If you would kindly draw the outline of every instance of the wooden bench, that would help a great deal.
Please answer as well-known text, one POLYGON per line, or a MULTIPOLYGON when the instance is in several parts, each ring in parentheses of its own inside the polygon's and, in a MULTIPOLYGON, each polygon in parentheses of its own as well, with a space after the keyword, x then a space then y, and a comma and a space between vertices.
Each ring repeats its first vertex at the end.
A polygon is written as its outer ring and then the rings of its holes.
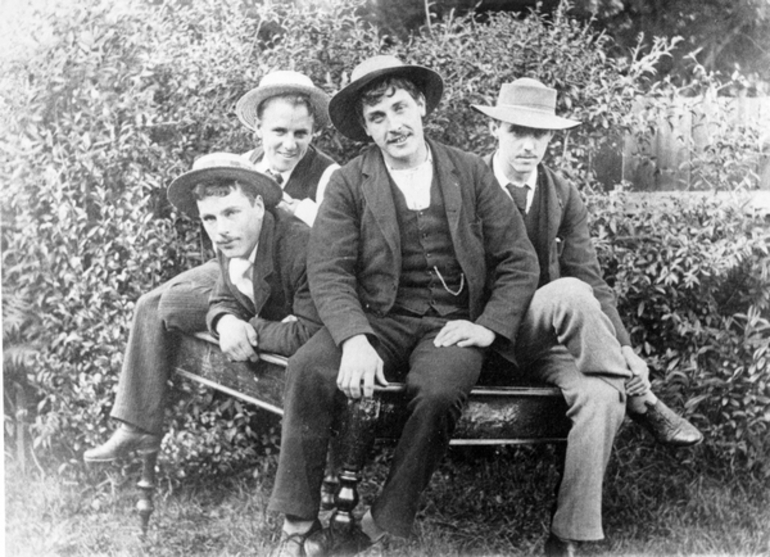
MULTIPOLYGON (((454 434, 451 445, 499 445, 565 442, 570 426, 563 397, 556 387, 519 382, 512 384, 504 369, 484 369, 479 385, 473 389, 454 434)), ((340 420, 336 474, 326 474, 322 497, 324 506, 335 509, 331 519, 341 526, 352 524, 352 512, 358 502, 358 484, 370 448, 376 439, 398 439, 405 417, 402 384, 393 384, 384 388, 378 388, 374 398, 348 402, 348 411, 340 420)), ((282 403, 286 357, 263 353, 258 363, 229 362, 219 349, 217 342, 207 332, 195 335, 182 335, 172 360, 172 367, 175 373, 187 379, 220 391, 278 415, 283 415, 282 403)), ((137 506, 142 522, 142 533, 146 531, 154 506, 155 467, 157 454, 145 456, 139 486, 141 494, 137 506)))

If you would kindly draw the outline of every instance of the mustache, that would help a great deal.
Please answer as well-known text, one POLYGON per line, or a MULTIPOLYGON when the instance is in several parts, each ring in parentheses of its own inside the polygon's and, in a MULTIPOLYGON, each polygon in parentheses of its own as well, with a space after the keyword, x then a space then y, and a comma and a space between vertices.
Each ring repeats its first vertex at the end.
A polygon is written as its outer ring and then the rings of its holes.
POLYGON ((413 132, 407 128, 401 128, 394 131, 389 132, 387 138, 387 142, 393 142, 398 141, 408 136, 413 132))

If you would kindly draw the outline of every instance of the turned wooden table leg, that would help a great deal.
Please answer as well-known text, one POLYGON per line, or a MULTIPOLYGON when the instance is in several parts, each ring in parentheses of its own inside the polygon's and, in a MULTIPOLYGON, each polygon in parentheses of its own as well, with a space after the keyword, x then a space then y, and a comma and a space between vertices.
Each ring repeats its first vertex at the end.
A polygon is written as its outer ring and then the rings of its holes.
POLYGON ((338 471, 339 468, 337 456, 339 452, 338 445, 338 437, 334 437, 331 443, 327 458, 326 472, 323 480, 321 492, 321 508, 324 510, 332 510, 335 506, 335 500, 337 492, 339 488, 338 471))
POLYGON ((139 499, 137 502, 136 507, 141 519, 141 534, 142 538, 146 537, 150 518, 155 508, 153 499, 155 488, 155 469, 158 453, 156 451, 142 455, 143 459, 142 470, 140 479, 137 485, 140 491, 139 499))
POLYGON ((361 479, 361 472, 367 459, 368 453, 374 441, 376 420, 379 414, 380 401, 371 398, 348 401, 347 415, 343 423, 339 447, 341 464, 338 476, 339 486, 335 499, 336 509, 330 519, 330 525, 334 528, 343 529, 351 527, 354 522, 353 512, 359 501, 358 485, 361 479))

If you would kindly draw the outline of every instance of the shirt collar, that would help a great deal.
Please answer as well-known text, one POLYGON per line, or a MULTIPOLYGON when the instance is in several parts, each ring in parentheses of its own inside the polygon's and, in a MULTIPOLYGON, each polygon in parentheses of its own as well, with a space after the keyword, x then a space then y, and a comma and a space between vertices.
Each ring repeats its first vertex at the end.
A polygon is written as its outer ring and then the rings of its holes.
MULTIPOLYGON (((499 151, 495 151, 492 158, 492 165, 494 174, 500 185, 504 188, 511 182, 508 179, 505 174, 505 169, 499 155, 499 151)), ((527 179, 524 185, 528 186, 534 193, 537 185, 537 168, 535 168, 527 179)))
POLYGON ((399 173, 404 174, 417 172, 427 166, 432 166, 432 151, 430 147, 426 141, 426 159, 421 163, 415 167, 406 169, 394 169, 389 165, 385 164, 388 171, 392 175, 395 173, 399 173))
MULTIPOLYGON (((259 161, 254 164, 256 170, 263 173, 270 169, 267 158, 263 155, 259 161)), ((280 185, 282 189, 286 186, 296 166, 288 171, 282 172, 272 171, 281 175, 282 179, 283 179, 280 185)))

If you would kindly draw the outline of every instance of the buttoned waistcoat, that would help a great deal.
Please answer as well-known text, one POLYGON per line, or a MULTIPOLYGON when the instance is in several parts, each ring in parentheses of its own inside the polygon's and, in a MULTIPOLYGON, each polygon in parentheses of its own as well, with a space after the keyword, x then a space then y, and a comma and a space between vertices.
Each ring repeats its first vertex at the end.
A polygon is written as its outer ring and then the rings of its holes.
MULTIPOLYGON (((359 156, 333 174, 312 230, 308 261, 310 289, 320 316, 337 344, 357 334, 373 334, 365 313, 387 315, 394 303, 400 278, 401 251, 396 210, 389 182, 390 178, 379 148, 372 145, 359 156)), ((539 270, 534 249, 528 239, 521 216, 510 210, 510 201, 498 185, 491 171, 478 156, 428 140, 443 199, 453 247, 468 286, 470 319, 511 341, 537 286, 539 270)))

